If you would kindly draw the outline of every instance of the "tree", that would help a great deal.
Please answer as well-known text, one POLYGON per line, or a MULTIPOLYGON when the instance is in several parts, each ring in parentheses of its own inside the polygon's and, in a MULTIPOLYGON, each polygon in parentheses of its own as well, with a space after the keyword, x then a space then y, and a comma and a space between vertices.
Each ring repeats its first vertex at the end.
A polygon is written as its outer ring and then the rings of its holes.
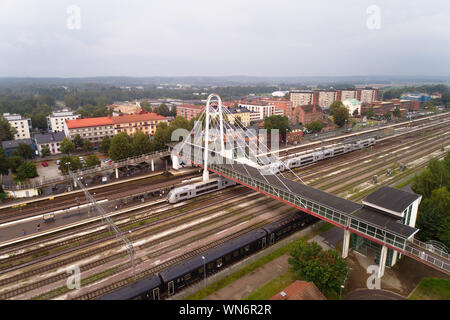
POLYGON ((76 98, 73 94, 69 94, 64 97, 64 101, 66 106, 73 109, 77 107, 79 103, 78 102, 76 98))
POLYGON ((9 172, 10 164, 6 156, 6 154, 3 148, 0 145, 0 174, 5 175, 7 175, 9 172))
POLYGON ((268 134, 270 134, 272 129, 278 129, 280 134, 282 135, 284 142, 286 139, 286 134, 291 131, 291 126, 290 126, 288 118, 284 116, 276 115, 272 115, 272 116, 264 118, 264 129, 266 129, 268 134))
POLYGON ((166 104, 162 104, 155 109, 156 113, 163 116, 169 116, 171 115, 171 111, 170 110, 166 104))
POLYGON ((163 149, 165 148, 167 143, 171 142, 171 131, 168 126, 166 122, 160 122, 157 126, 157 128, 153 138, 153 144, 152 142, 153 149, 154 151, 163 149))
POLYGON ((312 121, 306 125, 306 127, 308 131, 313 133, 320 132, 322 130, 323 126, 322 122, 318 121, 312 121))
POLYGON ((330 115, 333 116, 334 116, 334 114, 339 108, 344 107, 343 103, 339 100, 335 100, 330 106, 330 115))
POLYGON ((140 105, 143 110, 151 112, 152 110, 151 106, 148 100, 145 100, 141 102, 140 105))
POLYGON ((355 117, 359 115, 357 114, 359 114, 358 109, 356 109, 354 110, 352 115, 355 117))
POLYGON ((18 167, 22 165, 24 163, 24 159, 20 156, 12 156, 8 158, 8 165, 14 173, 17 171, 18 167))
POLYGON ((59 170, 64 174, 68 173, 68 169, 69 167, 71 171, 75 171, 80 169, 82 168, 82 164, 79 158, 74 156, 63 156, 60 161, 59 170))
POLYGON ((4 118, 0 115, 0 142, 2 141, 6 141, 13 140, 14 138, 14 136, 17 132, 14 127, 11 127, 10 123, 4 118))
POLYGON ((24 181, 24 180, 29 178, 33 178, 37 176, 37 172, 36 168, 34 164, 30 162, 24 162, 24 163, 20 165, 17 169, 16 178, 20 181, 24 181))
POLYGON ((369 107, 363 114, 365 116, 369 119, 373 117, 374 117, 375 113, 374 112, 373 107, 369 107))
POLYGON ((112 160, 116 161, 130 157, 133 155, 133 150, 131 142, 131 138, 124 132, 120 132, 111 139, 111 144, 108 153, 112 160))
POLYGON ((65 137, 62 141, 60 145, 60 151, 65 154, 71 154, 75 149, 75 144, 67 138, 65 137))
POLYGON ((401 116, 401 112, 399 108, 397 106, 392 113, 396 118, 400 118, 401 116))
POLYGON ((77 135, 75 135, 72 141, 74 144, 76 149, 83 147, 84 143, 84 141, 78 133, 77 135))
POLYGON ((32 147, 27 144, 23 143, 19 143, 19 144, 15 151, 14 149, 13 155, 18 156, 19 156, 25 159, 29 159, 33 158, 34 154, 32 147))
POLYGON ((423 199, 420 205, 419 212, 416 223, 416 227, 420 230, 418 234, 419 238, 424 241, 431 240, 435 240, 443 242, 448 247, 450 247, 450 240, 449 236, 450 224, 450 191, 445 186, 438 189, 433 190, 430 197, 423 199))
POLYGON ((345 107, 340 107, 336 109, 335 108, 333 115, 333 120, 335 124, 339 127, 342 127, 347 123, 350 116, 347 108, 345 107))
POLYGON ((91 141, 87 139, 84 139, 82 143, 83 150, 86 151, 92 151, 93 149, 93 145, 91 141))
POLYGON ((392 112, 388 111, 383 115, 386 120, 390 120, 391 118, 391 113, 392 112))
POLYGON ((100 144, 99 150, 104 154, 108 154, 109 148, 110 148, 111 140, 109 137, 110 136, 105 136, 102 140, 100 144))
POLYGON ((316 242, 307 243, 304 239, 296 244, 290 253, 289 264, 299 279, 303 279, 307 281, 312 281, 321 291, 328 292, 338 292, 343 282, 348 271, 347 262, 341 258, 338 252, 334 250, 323 251, 321 247, 316 242))
POLYGON ((48 146, 44 146, 43 148, 42 146, 41 153, 41 157, 47 157, 51 155, 51 154, 50 150, 48 146))
POLYGON ((86 159, 86 167, 92 167, 100 165, 101 163, 97 156, 95 155, 88 155, 86 159))
POLYGON ((135 156, 150 153, 152 150, 152 145, 148 136, 142 132, 143 131, 137 130, 132 137, 132 143, 133 153, 135 156))
POLYGON ((436 159, 431 159, 428 164, 425 170, 421 174, 417 175, 413 178, 412 189, 415 193, 420 194, 425 198, 431 197, 432 191, 445 186, 450 191, 450 171, 448 165, 448 159, 450 152, 448 152, 444 161, 440 161, 436 159))

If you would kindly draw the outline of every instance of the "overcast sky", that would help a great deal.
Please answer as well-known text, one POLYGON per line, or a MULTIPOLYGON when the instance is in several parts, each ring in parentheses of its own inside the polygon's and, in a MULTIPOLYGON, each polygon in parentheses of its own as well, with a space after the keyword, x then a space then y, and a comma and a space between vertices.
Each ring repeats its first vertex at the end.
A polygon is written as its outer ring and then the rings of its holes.
POLYGON ((294 0, 204 0, 88 0, 38 0, 0 0, 0 76, 67 77, 100 76, 210 76, 237 75, 266 76, 334 76, 357 75, 415 75, 450 76, 450 0, 389 0, 385 1, 365 0, 316 0, 312 1, 294 0), (68 14, 67 9, 71 4, 80 8, 80 29, 76 28, 76 13, 68 14))

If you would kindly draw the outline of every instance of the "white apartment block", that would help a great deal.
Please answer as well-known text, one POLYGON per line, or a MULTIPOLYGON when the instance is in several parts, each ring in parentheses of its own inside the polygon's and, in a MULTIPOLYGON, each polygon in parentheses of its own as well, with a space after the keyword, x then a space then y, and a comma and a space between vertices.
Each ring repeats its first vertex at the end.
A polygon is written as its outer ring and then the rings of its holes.
POLYGON ((55 112, 54 111, 51 115, 47 116, 48 129, 52 132, 63 132, 64 130, 64 125, 66 120, 73 120, 81 117, 79 116, 81 115, 74 115, 72 111, 70 111, 67 109, 63 109, 63 110, 55 112))
POLYGON ((14 140, 23 139, 31 139, 32 129, 31 119, 29 118, 26 119, 22 118, 22 116, 18 114, 14 114, 4 113, 3 116, 6 120, 8 120, 11 126, 15 128, 17 132, 14 136, 14 140))
POLYGON ((318 105, 321 107, 330 107, 330 106, 336 99, 336 91, 319 91, 318 98, 318 105))
POLYGON ((340 90, 341 94, 340 99, 340 101, 343 101, 349 99, 356 99, 357 97, 357 91, 352 89, 350 90, 340 90))
POLYGON ((262 120, 266 117, 268 117, 274 115, 279 115, 284 116, 284 114, 283 110, 279 109, 275 106, 271 105, 259 105, 243 104, 239 104, 239 107, 247 108, 250 112, 250 121, 255 121, 262 120))
POLYGON ((373 89, 361 89, 360 100, 363 103, 371 103, 377 99, 376 95, 376 91, 373 89))
POLYGON ((306 91, 294 91, 290 93, 290 99, 292 102, 293 109, 294 108, 298 106, 309 105, 313 104, 313 91, 309 90, 304 90, 306 91))

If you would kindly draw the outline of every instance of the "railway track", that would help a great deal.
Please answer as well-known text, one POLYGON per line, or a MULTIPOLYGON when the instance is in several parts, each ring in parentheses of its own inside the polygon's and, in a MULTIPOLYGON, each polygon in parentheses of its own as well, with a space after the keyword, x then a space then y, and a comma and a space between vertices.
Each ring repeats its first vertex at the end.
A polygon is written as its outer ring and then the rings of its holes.
MULTIPOLYGON (((81 296, 77 298, 83 299, 84 296, 81 296)), ((64 276, 67 277, 67 275, 64 276)), ((154 258, 153 255, 152 257, 154 258)), ((159 265, 158 267, 160 267, 159 265)), ((248 231, 248 230, 247 229, 247 231, 248 231)), ((206 250, 206 249, 205 248, 205 250, 206 250)), ((126 269, 126 268, 125 267, 125 269, 126 269)))
MULTIPOLYGON (((187 178, 199 175, 194 173, 190 173, 182 176, 165 177, 155 178, 159 176, 152 177, 145 180, 138 180, 127 186, 127 190, 123 191, 123 186, 107 186, 95 192, 95 197, 97 201, 105 200, 114 201, 120 200, 131 196, 140 192, 155 192, 181 182, 187 178)), ((38 205, 37 203, 26 206, 21 206, 17 208, 12 207, 8 208, 0 209, 0 223, 4 223, 33 216, 37 214, 43 214, 65 209, 71 207, 87 204, 82 191, 81 190, 79 195, 70 195, 69 198, 50 200, 43 205, 38 205), (78 197, 79 201, 76 200, 78 197)))
MULTIPOLYGON (((37 274, 57 268, 61 268, 62 266, 108 250, 121 246, 120 241, 116 241, 110 244, 61 261, 56 262, 51 265, 46 266, 41 269, 35 269, 29 272, 22 273, 14 277, 4 279, 0 281, 0 287, 12 282, 16 282, 37 274)), ((266 207, 265 203, 271 202, 270 199, 263 199, 257 206, 262 208, 249 214, 244 213, 243 217, 239 209, 233 211, 227 214, 227 218, 234 216, 239 216, 238 218, 218 228, 223 230, 241 223, 243 220, 247 220, 262 214, 268 210, 272 210, 281 207, 281 203, 272 204, 266 207)), ((187 233, 221 221, 224 217, 220 216, 219 217, 197 224, 193 226, 157 239, 139 247, 140 250, 153 246, 161 242, 169 240, 183 235, 187 233)), ((191 238, 187 239, 168 248, 164 248, 158 251, 159 254, 165 253, 190 243, 195 239, 198 240, 210 235, 215 234, 218 230, 214 229, 204 233, 199 234, 191 238)), ((32 283, 0 294, 0 299, 6 299, 11 298, 37 288, 36 283, 32 283)), ((67 274, 63 271, 62 273, 37 282, 43 285, 47 285, 56 281, 66 278, 67 274)), ((112 257, 120 258, 127 254, 123 251, 99 260, 104 263, 114 260, 112 257)), ((133 236, 131 240, 134 241, 147 237, 149 232, 153 233, 157 230, 150 230, 143 234, 133 236)), ((100 265, 99 263, 89 263, 81 267, 81 271, 86 271, 100 265)), ((170 225, 174 227, 186 223, 186 221, 180 221, 182 222, 170 225)), ((209 211, 204 214, 209 214, 209 211)), ((196 216, 196 219, 201 218, 196 216)))

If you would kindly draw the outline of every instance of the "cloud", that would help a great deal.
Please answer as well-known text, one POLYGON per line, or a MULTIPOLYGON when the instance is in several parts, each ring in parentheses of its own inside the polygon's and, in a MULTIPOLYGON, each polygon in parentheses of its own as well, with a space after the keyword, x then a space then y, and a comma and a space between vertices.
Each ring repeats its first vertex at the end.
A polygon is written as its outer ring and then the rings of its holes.
POLYGON ((447 34, 450 26, 449 1, 433 1, 433 5, 419 0, 379 1, 353 0, 331 1, 320 0, 312 2, 287 0, 269 1, 240 0, 216 1, 197 0, 185 1, 180 0, 158 1, 131 0, 63 1, 2 0, 0 4, 0 76, 85 76, 108 75, 150 76, 189 75, 246 75, 271 76, 396 74, 401 75, 450 75, 450 41, 447 34), (381 11, 381 29, 372 31, 367 28, 367 7, 377 5, 381 11), (77 5, 81 10, 81 30, 67 29, 68 5, 77 5))

